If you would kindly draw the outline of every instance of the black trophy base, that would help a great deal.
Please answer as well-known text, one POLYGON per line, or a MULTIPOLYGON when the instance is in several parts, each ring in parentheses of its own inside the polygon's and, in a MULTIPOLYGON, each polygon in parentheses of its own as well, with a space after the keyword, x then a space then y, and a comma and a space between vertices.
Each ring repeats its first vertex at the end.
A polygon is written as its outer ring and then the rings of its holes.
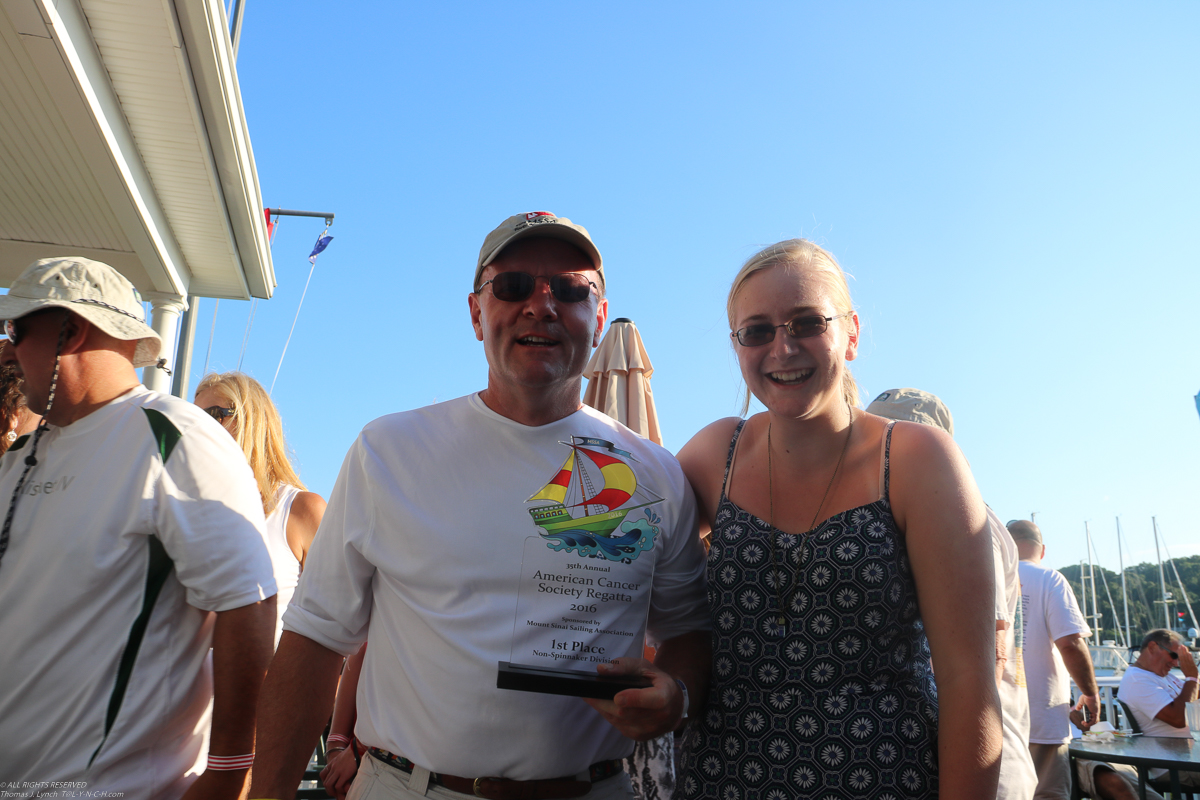
POLYGON ((600 699, 612 699, 618 692, 632 688, 646 688, 652 685, 651 680, 641 675, 601 676, 594 672, 520 665, 502 661, 498 663, 497 688, 520 691, 600 699))

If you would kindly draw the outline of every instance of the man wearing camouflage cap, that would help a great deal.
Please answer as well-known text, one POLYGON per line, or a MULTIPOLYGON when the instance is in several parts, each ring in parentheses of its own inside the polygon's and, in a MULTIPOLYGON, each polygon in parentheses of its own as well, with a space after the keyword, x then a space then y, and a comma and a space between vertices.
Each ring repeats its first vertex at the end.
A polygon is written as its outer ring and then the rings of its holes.
POLYGON ((0 500, 4 505, 0 544, 0 734, 6 786, 62 788, 133 798, 239 797, 252 756, 255 700, 272 649, 275 587, 256 485, 241 451, 215 421, 191 403, 149 391, 139 382, 135 369, 156 363, 162 340, 145 322, 143 308, 134 286, 108 265, 82 257, 39 260, 23 272, 0 302, 0 315, 11 343, 2 356, 21 373, 29 409, 45 418, 34 433, 18 439, 0 461, 0 500))

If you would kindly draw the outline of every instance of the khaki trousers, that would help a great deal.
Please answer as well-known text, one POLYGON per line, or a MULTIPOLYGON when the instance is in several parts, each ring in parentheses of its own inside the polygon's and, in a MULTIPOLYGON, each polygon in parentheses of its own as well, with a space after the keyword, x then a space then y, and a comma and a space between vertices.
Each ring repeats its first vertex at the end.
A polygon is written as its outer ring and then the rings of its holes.
POLYGON ((1038 782, 1033 800, 1070 800, 1070 785, 1068 744, 1046 744, 1030 743, 1029 748, 1038 778, 1038 782))

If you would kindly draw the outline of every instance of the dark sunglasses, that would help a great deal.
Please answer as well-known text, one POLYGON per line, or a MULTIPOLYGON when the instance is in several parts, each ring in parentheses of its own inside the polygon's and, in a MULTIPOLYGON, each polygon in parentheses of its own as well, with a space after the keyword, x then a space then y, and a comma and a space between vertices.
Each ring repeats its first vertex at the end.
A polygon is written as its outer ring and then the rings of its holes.
POLYGON ((24 339, 23 335, 20 331, 18 324, 39 316, 55 312, 63 314, 63 320, 65 324, 68 317, 64 309, 56 308, 48 308, 35 311, 25 315, 19 319, 10 319, 4 320, 4 325, 3 329, 11 344, 15 347, 24 339))
POLYGON ((741 345, 747 347, 763 346, 775 340, 777 329, 784 328, 791 337, 799 339, 819 336, 827 330, 829 321, 847 316, 852 312, 834 316, 808 315, 798 316, 781 325, 773 325, 769 323, 761 323, 750 325, 730 334, 741 345))
POLYGON ((201 409, 221 424, 227 418, 235 416, 235 409, 218 406, 212 406, 201 409))
MULTIPOLYGON (((536 287, 538 278, 525 272, 510 271, 499 273, 479 286, 475 293, 481 292, 490 283, 493 296, 502 301, 509 302, 520 302, 528 299, 533 293, 536 287)), ((599 288, 582 273, 560 273, 545 278, 548 282, 552 296, 561 303, 578 303, 588 299, 592 288, 599 288)))
POLYGON ((4 321, 4 332, 13 346, 16 346, 19 342, 21 338, 16 324, 16 320, 10 319, 4 321))

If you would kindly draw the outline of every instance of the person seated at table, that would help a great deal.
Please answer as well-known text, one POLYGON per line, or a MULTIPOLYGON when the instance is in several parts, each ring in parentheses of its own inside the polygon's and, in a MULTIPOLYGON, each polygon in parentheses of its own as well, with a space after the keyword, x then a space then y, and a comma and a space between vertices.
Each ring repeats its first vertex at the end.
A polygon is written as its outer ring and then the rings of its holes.
MULTIPOLYGON (((1118 689, 1118 697, 1131 712, 1139 728, 1148 737, 1190 738, 1191 734, 1186 718, 1186 703, 1197 699, 1197 664, 1177 633, 1164 629, 1156 629, 1148 632, 1143 638, 1138 659, 1125 671, 1118 689), (1169 673, 1176 665, 1184 675, 1183 680, 1169 673)), ((1136 797, 1137 773, 1133 766, 1081 760, 1076 760, 1081 786, 1085 793, 1108 800, 1120 800, 1136 797)), ((1200 772, 1179 772, 1179 781, 1184 786, 1200 787, 1200 772)), ((1169 779, 1168 771, 1164 769, 1150 769, 1150 780, 1169 779)), ((1073 714, 1072 721, 1084 730, 1091 725, 1080 725, 1073 714)), ((1147 787, 1147 798, 1159 796, 1147 787)))

